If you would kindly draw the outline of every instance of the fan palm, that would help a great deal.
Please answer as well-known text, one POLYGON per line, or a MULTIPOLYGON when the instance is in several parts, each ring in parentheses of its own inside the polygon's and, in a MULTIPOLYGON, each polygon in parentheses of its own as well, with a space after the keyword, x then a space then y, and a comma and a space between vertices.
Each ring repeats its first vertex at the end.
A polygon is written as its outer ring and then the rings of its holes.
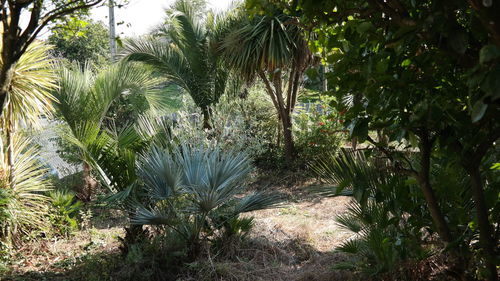
POLYGON ((158 96, 159 92, 157 87, 162 79, 152 77, 150 73, 140 66, 132 63, 118 63, 98 73, 93 72, 88 66, 68 68, 62 69, 59 81, 59 87, 55 94, 59 101, 56 107, 58 112, 67 124, 70 130, 62 135, 79 148, 83 162, 84 184, 79 196, 83 200, 89 201, 96 184, 90 174, 92 165, 105 149, 112 147, 116 140, 110 133, 102 128, 102 123, 111 105, 122 95, 144 95, 149 102, 150 106, 154 108, 162 107, 158 96))
MULTIPOLYGON (((126 42, 124 49, 125 60, 139 61, 151 66, 159 73, 186 91, 192 98, 194 102, 202 111, 204 119, 203 128, 210 128, 210 106, 218 102, 220 96, 227 92, 234 92, 239 90, 240 83, 222 63, 214 36, 217 28, 222 28, 223 24, 215 23, 215 17, 211 17, 205 22, 197 16, 196 10, 189 1, 181 0, 175 3, 165 25, 159 29, 159 37, 148 37, 126 42)), ((222 17, 217 17, 218 21, 222 21, 222 17)))
POLYGON ((172 152, 156 147, 141 156, 137 164, 138 173, 144 184, 149 204, 145 207, 136 205, 137 212, 131 223, 142 225, 146 224, 160 226, 167 226, 178 234, 194 249, 207 239, 215 235, 221 235, 235 233, 230 225, 236 225, 235 221, 241 213, 273 207, 280 202, 279 196, 258 192, 242 196, 246 189, 244 183, 251 169, 250 160, 244 153, 222 152, 217 149, 182 147, 172 152))
POLYGON ((285 155, 290 161, 294 156, 294 144, 292 132, 292 115, 297 99, 298 92, 303 80, 303 75, 306 69, 316 61, 308 47, 303 35, 303 31, 299 26, 296 19, 277 10, 273 15, 256 15, 249 19, 245 13, 240 13, 240 20, 232 20, 233 28, 224 34, 218 34, 223 41, 219 47, 227 63, 245 77, 247 81, 251 81, 258 76, 264 84, 267 92, 271 98, 282 124, 285 148, 285 155))

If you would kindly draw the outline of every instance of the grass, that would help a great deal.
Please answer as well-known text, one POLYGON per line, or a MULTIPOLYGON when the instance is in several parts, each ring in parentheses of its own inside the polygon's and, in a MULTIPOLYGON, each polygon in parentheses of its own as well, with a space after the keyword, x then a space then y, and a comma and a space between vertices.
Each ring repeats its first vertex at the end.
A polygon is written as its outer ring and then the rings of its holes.
MULTIPOLYGON (((255 217, 255 226, 248 238, 231 246, 225 254, 204 252, 199 260, 185 265, 178 279, 179 281, 202 280, 285 280, 310 281, 346 280, 349 274, 332 270, 331 266, 345 258, 332 250, 352 234, 340 229, 334 222, 336 214, 343 212, 349 199, 344 197, 332 198, 318 198, 308 193, 309 182, 294 183, 288 179, 272 179, 268 178, 263 181, 281 184, 266 184, 267 188, 273 188, 285 194, 294 194, 287 206, 283 208, 258 211, 248 214, 255 217)), ((130 276, 130 268, 124 268, 123 258, 120 254, 118 237, 124 236, 123 227, 126 222, 120 213, 105 213, 94 209, 89 228, 78 232, 68 239, 40 240, 27 245, 18 251, 9 264, 7 273, 1 280, 21 280, 25 281, 46 280, 74 281, 141 280, 134 276, 130 276)), ((158 279, 153 270, 144 269, 142 279, 154 278, 158 279)))

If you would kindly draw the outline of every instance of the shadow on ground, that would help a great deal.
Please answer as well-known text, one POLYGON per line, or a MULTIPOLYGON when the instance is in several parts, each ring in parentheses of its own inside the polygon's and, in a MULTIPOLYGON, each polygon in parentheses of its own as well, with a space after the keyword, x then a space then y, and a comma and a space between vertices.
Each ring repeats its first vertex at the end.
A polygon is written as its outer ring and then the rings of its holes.
POLYGON ((118 250, 93 252, 85 253, 80 256, 67 258, 50 264, 45 270, 25 271, 14 271, 0 280, 27 281, 102 281, 149 280, 153 281, 174 280, 184 281, 199 280, 235 280, 242 281, 259 280, 314 281, 347 280, 349 274, 335 271, 331 267, 337 262, 342 261, 343 257, 336 253, 330 252, 319 252, 313 246, 299 238, 271 241, 263 237, 253 237, 243 242, 237 243, 225 249, 223 253, 213 254, 205 254, 198 260, 184 265, 179 275, 175 279, 164 274, 160 270, 132 262, 120 254, 118 250))

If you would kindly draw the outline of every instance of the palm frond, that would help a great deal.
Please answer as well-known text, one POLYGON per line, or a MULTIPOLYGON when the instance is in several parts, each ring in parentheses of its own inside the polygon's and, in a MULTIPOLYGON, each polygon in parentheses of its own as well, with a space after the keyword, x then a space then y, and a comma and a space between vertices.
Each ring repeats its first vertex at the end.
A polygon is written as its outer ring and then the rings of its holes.
POLYGON ((48 199, 43 193, 50 190, 51 186, 49 181, 46 176, 48 171, 39 160, 39 154, 31 139, 15 134, 12 140, 14 164, 11 171, 6 155, 4 151, 0 151, 0 187, 3 191, 4 198, 4 203, 0 204, 0 212, 6 214, 7 219, 0 222, 0 238, 6 238, 14 241, 19 233, 24 233, 35 228, 41 229, 44 225, 45 216, 47 212, 48 199), (12 180, 10 183, 9 178, 12 180))
POLYGON ((51 92, 56 86, 56 74, 53 66, 55 62, 49 56, 49 52, 51 47, 41 42, 35 42, 29 46, 27 50, 14 66, 14 72, 2 115, 3 123, 9 122, 13 125, 20 123, 24 123, 28 125, 38 127, 40 116, 51 116, 53 108, 52 103, 57 101, 51 92))
POLYGON ((239 200, 235 207, 235 214, 237 214, 254 211, 256 210, 260 210, 279 207, 284 201, 283 197, 276 194, 265 192, 254 192, 254 193, 247 195, 239 200))
POLYGON ((148 191, 149 196, 155 201, 163 200, 175 195, 178 192, 182 185, 182 172, 180 168, 169 152, 168 152, 163 149, 153 146, 150 151, 140 156, 138 162, 138 174, 141 178, 148 191))

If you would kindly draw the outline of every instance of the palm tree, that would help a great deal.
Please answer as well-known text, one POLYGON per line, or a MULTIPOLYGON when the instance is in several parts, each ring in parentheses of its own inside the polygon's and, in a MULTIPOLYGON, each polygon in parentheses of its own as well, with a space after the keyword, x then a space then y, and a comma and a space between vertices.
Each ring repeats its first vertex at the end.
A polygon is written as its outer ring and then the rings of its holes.
POLYGON ((233 29, 224 35, 220 48, 227 63, 234 68, 248 81, 252 81, 257 77, 261 78, 267 92, 271 98, 282 124, 286 159, 293 160, 295 153, 292 131, 292 115, 297 99, 297 94, 302 83, 304 71, 316 61, 309 49, 301 28, 296 19, 277 10, 273 15, 256 15, 249 19, 245 14, 241 13, 239 21, 233 21, 233 29))
MULTIPOLYGON (((38 127, 41 116, 50 116, 53 108, 51 104, 55 99, 50 92, 55 86, 56 75, 53 66, 53 61, 49 58, 48 54, 51 48, 47 45, 40 42, 35 42, 29 46, 27 50, 13 67, 13 74, 10 87, 5 100, 2 117, 0 119, 3 135, 3 140, 0 144, 5 147, 6 161, 13 170, 13 156, 12 139, 16 131, 20 126, 33 127, 38 127)), ((9 173, 12 177, 15 173, 15 171, 9 173)))
MULTIPOLYGON (((12 68, 12 75, 3 106, 2 114, 0 118, 1 131, 0 140, 0 241, 9 244, 16 243, 19 234, 25 233, 32 228, 42 228, 47 209, 48 198, 41 194, 50 189, 50 184, 46 176, 47 171, 39 160, 39 154, 31 139, 17 131, 22 127, 27 129, 37 127, 42 116, 50 116, 52 109, 51 103, 56 100, 49 92, 55 88, 55 73, 52 66, 53 62, 48 55, 50 47, 40 42, 33 42, 12 68)), ((4 64, 0 59, 0 69, 4 64)))
POLYGON ((217 32, 216 28, 221 28, 221 24, 213 22, 223 18, 209 16, 205 21, 197 17, 197 10, 188 1, 178 0, 174 5, 165 25, 159 29, 159 37, 151 37, 127 41, 124 47, 125 60, 139 61, 151 66, 162 75, 186 91, 203 113, 203 128, 210 128, 210 106, 218 102, 220 96, 227 92, 239 91, 238 83, 231 85, 236 79, 222 63, 214 36, 217 32))
POLYGON ((197 255, 201 243, 218 238, 224 238, 235 234, 242 230, 239 217, 242 213, 274 207, 282 201, 279 195, 262 192, 255 192, 242 196, 246 191, 245 181, 251 171, 251 160, 245 153, 228 151, 223 152, 219 149, 195 148, 186 145, 178 147, 172 151, 156 146, 140 156, 137 163, 138 174, 144 185, 144 190, 148 201, 146 206, 135 204, 136 213, 132 220, 133 224, 158 226, 162 229, 170 229, 184 241, 192 254, 197 255))
POLYGON ((48 198, 42 194, 51 188, 50 182, 46 175, 48 171, 39 160, 39 149, 33 145, 33 140, 20 134, 16 134, 11 137, 11 148, 8 154, 0 149, 0 242, 4 242, 8 244, 15 244, 18 240, 19 234, 26 234, 29 230, 43 228, 46 217, 48 202, 48 198))
POLYGON ((160 107, 162 102, 158 98, 158 89, 161 79, 152 77, 151 73, 139 65, 131 63, 120 63, 98 73, 93 72, 88 66, 76 66, 62 69, 59 81, 59 87, 55 94, 59 101, 56 105, 57 111, 69 127, 69 131, 62 134, 68 140, 79 148, 83 162, 83 174, 84 184, 79 193, 80 200, 89 201, 97 184, 91 176, 91 164, 95 162, 95 158, 100 152, 112 139, 110 132, 103 129, 102 124, 111 105, 122 95, 144 95, 149 102, 150 107, 160 107))

